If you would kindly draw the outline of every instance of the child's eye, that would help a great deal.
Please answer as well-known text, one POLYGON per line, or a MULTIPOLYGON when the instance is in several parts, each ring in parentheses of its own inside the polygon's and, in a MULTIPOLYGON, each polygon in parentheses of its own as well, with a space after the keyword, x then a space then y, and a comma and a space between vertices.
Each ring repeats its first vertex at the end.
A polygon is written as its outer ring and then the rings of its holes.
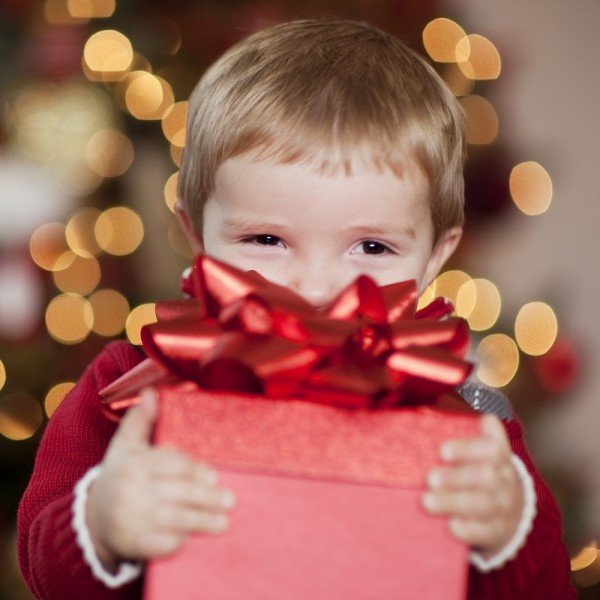
POLYGON ((361 249, 357 252, 372 255, 376 255, 393 252, 383 243, 371 240, 367 240, 360 243, 357 248, 361 249))
POLYGON ((243 238, 242 242, 247 243, 255 243, 260 245, 271 246, 277 246, 283 241, 277 236, 266 234, 262 234, 260 235, 256 235, 250 236, 243 238))

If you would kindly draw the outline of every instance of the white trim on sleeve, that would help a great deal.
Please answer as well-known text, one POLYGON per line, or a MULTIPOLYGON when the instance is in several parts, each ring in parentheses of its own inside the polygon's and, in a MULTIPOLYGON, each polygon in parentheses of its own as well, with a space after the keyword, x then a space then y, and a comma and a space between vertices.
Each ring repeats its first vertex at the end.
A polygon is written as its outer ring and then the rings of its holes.
POLYGON ((106 570, 98 557, 87 526, 85 516, 85 510, 89 487, 101 472, 101 465, 96 465, 86 472, 84 476, 79 480, 74 489, 73 513, 72 526, 75 532, 77 544, 83 553, 84 560, 90 568, 95 577, 101 581, 109 588, 117 588, 136 579, 141 573, 142 567, 140 562, 121 562, 118 571, 113 574, 106 570))
POLYGON ((520 478, 524 494, 524 506, 520 521, 514 535, 504 548, 495 555, 487 559, 483 557, 475 551, 471 551, 470 558, 470 562, 481 572, 486 572, 503 567, 505 563, 515 558, 519 551, 525 544, 527 538, 533 526, 534 519, 537 513, 536 505, 537 499, 533 480, 526 467, 520 458, 513 454, 511 460, 520 478))

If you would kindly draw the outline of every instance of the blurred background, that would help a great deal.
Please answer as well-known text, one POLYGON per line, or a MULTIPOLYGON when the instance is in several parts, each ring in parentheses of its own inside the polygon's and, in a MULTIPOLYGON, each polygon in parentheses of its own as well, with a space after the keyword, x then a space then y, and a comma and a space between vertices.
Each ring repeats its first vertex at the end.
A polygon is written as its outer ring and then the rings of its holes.
POLYGON ((600 598, 600 435, 600 348, 597 304, 600 290, 595 268, 599 256, 595 227, 600 221, 600 170, 598 162, 600 75, 596 40, 600 23, 600 4, 595 0, 542 0, 494 2, 487 0, 313 0, 298 3, 291 0, 0 0, 0 599, 29 598, 16 568, 14 529, 17 504, 31 474, 36 448, 48 419, 90 361, 111 338, 124 337, 138 345, 140 327, 154 320, 154 301, 179 295, 179 279, 192 257, 173 216, 178 166, 185 139, 184 125, 189 93, 207 65, 238 39, 259 28, 293 18, 325 16, 365 20, 395 34, 428 57, 462 103, 468 116, 467 227, 459 254, 424 295, 423 303, 437 295, 449 296, 473 329, 473 356, 478 362, 477 377, 507 393, 525 424, 531 451, 561 506, 574 577, 584 598, 600 598))

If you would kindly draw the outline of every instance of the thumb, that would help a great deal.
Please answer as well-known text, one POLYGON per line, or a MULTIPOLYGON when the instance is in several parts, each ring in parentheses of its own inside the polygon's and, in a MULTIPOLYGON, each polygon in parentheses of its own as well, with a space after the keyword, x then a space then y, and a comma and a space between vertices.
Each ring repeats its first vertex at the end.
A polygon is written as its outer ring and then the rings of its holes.
POLYGON ((144 388, 140 394, 141 401, 138 405, 129 409, 122 420, 116 435, 119 440, 130 442, 149 442, 153 427, 158 411, 158 407, 157 394, 155 388, 144 388))
POLYGON ((498 417, 491 414, 487 414, 482 417, 481 422, 482 434, 486 437, 493 439, 498 442, 507 449, 510 450, 510 446, 504 426, 498 417))

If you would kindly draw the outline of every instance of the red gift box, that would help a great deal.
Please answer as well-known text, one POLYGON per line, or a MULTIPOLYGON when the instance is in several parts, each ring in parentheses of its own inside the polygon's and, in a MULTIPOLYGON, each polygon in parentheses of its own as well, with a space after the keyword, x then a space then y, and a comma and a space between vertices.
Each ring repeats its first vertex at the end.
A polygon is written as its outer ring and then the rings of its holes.
POLYGON ((221 483, 234 491, 238 502, 231 514, 229 531, 219 535, 192 535, 176 555, 149 563, 145 586, 145 600, 232 600, 303 599, 319 600, 343 598, 371 599, 408 598, 456 600, 466 597, 467 548, 449 535, 446 519, 427 515, 419 505, 427 472, 438 462, 439 446, 446 439, 478 435, 479 419, 473 415, 447 412, 426 407, 376 411, 347 409, 299 401, 279 401, 223 392, 207 392, 188 382, 160 389, 160 414, 155 434, 157 444, 173 445, 218 468, 221 483))
POLYGON ((161 393, 155 443, 173 445, 218 468, 222 484, 233 489, 238 499, 228 531, 220 535, 193 535, 175 555, 148 565, 145 599, 210 600, 381 598, 462 598, 465 594, 468 549, 450 537, 445 519, 428 516, 420 506, 426 474, 438 461, 440 443, 447 439, 477 435, 480 423, 464 404, 441 396, 465 380, 471 367, 464 359, 468 344, 467 326, 458 319, 436 320, 452 311, 442 299, 416 314, 417 286, 412 280, 378 288, 374 281, 363 275, 343 290, 325 311, 317 310, 291 291, 205 256, 198 256, 189 288, 195 299, 157 304, 157 323, 142 330, 143 346, 150 358, 103 391, 107 415, 114 419, 135 401, 142 385, 155 385, 161 393))

